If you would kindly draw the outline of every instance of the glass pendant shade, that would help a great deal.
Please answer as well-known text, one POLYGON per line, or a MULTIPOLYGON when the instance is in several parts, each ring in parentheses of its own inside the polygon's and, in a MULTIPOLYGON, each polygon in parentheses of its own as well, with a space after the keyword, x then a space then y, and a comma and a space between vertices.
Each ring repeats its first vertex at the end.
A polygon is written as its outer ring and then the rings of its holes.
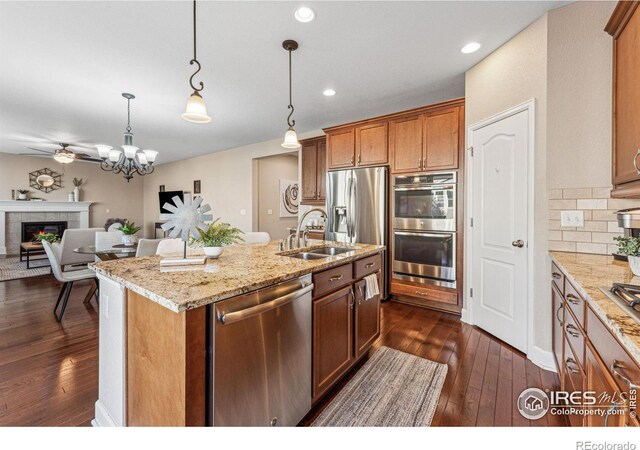
POLYGON ((153 163, 155 160, 157 156, 158 152, 154 150, 148 149, 144 150, 143 149, 144 156, 145 154, 146 159, 149 163, 153 163))
POLYGON ((135 157, 136 153, 139 149, 139 148, 134 146, 128 145, 123 145, 122 147, 124 151, 125 157, 129 159, 133 159, 135 157))
POLYGON ((212 121, 211 117, 207 115, 206 105, 203 99, 197 91, 194 91, 192 95, 188 99, 186 110, 181 116, 184 120, 191 122, 198 123, 208 123, 212 121))
POLYGON ((298 141, 297 135, 295 131, 292 127, 290 127, 285 134, 284 140, 281 146, 285 148, 289 148, 294 149, 299 148, 301 145, 298 141))
POLYGON ((106 145, 100 144, 95 146, 98 151, 99 157, 103 159, 104 159, 108 158, 110 150, 112 150, 113 147, 106 145))
POLYGON ((147 158, 145 154, 141 152, 142 153, 137 153, 137 159, 139 164, 143 165, 147 165, 148 163, 147 158))
POLYGON ((56 154, 53 157, 56 161, 63 164, 67 164, 73 162, 75 158, 67 153, 61 152, 56 154))
POLYGON ((114 149, 110 150, 108 157, 110 161, 115 163, 119 161, 122 151, 117 149, 114 149))

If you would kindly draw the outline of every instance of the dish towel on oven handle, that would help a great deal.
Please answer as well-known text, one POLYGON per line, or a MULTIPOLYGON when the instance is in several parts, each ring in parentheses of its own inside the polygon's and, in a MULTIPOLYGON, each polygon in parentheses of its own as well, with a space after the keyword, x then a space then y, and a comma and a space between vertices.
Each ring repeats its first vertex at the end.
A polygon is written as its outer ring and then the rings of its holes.
POLYGON ((378 279, 377 275, 375 273, 369 275, 364 278, 366 285, 365 300, 367 301, 375 296, 380 294, 378 279))

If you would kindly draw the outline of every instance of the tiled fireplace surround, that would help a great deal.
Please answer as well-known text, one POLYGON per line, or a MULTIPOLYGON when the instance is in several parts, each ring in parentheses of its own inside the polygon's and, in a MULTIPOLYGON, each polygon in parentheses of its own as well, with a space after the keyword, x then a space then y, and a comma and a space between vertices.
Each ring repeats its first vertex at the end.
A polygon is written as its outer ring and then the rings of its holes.
POLYGON ((615 212, 621 209, 640 207, 640 200, 634 199, 614 199, 610 197, 611 186, 600 188, 573 188, 549 189, 549 250, 584 253, 610 254, 616 251, 617 247, 613 238, 622 235, 622 229, 618 227, 615 212), (582 210, 584 214, 584 227, 561 227, 561 211, 570 211, 572 210, 582 210))
POLYGON ((68 221, 67 228, 89 228, 89 208, 92 202, 34 202, 0 201, 0 255, 18 255, 21 238, 21 222, 54 221, 68 221))

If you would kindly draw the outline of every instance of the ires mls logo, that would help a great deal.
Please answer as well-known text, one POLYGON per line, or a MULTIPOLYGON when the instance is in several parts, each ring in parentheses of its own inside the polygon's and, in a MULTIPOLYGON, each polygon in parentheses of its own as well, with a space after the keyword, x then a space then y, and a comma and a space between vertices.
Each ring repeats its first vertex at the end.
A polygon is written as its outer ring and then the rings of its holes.
POLYGON ((531 420, 536 420, 541 418, 548 412, 550 405, 550 400, 546 393, 540 389, 536 388, 528 388, 521 393, 517 400, 517 407, 522 416, 531 420))

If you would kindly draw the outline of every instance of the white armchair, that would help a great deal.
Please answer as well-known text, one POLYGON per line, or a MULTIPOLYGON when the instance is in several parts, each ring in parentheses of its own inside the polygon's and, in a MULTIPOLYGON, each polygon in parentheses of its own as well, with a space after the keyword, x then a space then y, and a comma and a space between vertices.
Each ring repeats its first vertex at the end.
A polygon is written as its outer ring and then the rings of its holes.
POLYGON ((269 233, 265 232, 247 232, 241 236, 244 241, 240 243, 249 244, 264 244, 268 243, 271 239, 269 233))
POLYGON ((102 231, 104 228, 89 228, 83 229, 80 228, 76 229, 66 229, 60 242, 52 244, 51 247, 57 258, 61 267, 78 264, 86 264, 94 261, 94 256, 87 254, 74 253, 75 248, 94 245, 96 233, 102 231))
POLYGON ((157 249, 161 240, 162 239, 139 239, 136 251, 136 257, 156 255, 157 249))

